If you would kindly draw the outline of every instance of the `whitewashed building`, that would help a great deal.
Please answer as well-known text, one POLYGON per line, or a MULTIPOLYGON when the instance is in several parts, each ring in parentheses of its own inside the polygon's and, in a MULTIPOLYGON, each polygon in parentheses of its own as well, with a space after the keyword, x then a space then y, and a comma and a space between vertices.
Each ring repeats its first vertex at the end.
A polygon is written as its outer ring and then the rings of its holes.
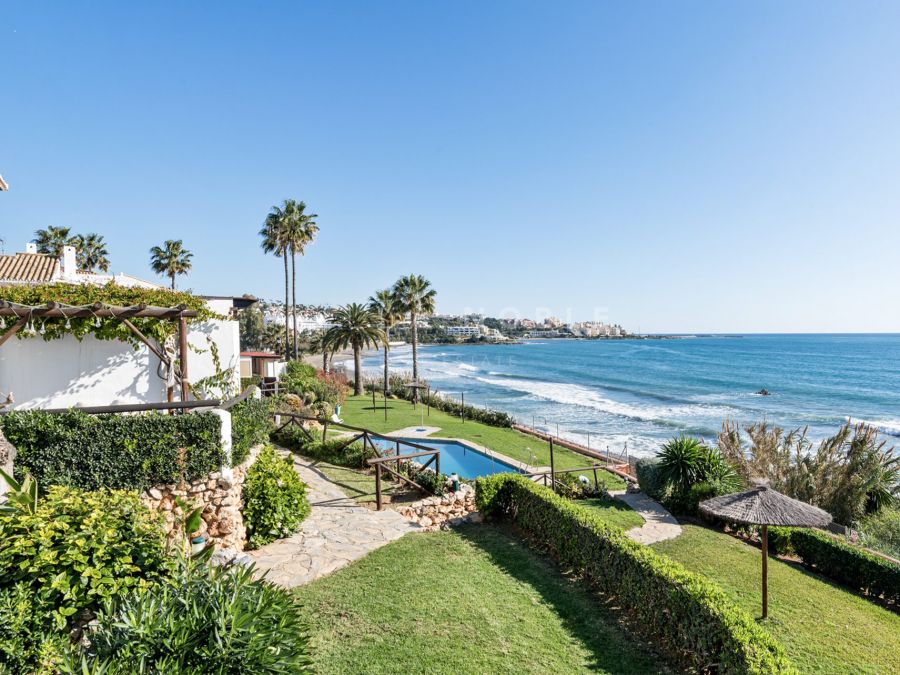
MULTIPOLYGON (((158 402, 165 401, 167 396, 167 379, 162 361, 143 344, 137 347, 127 342, 99 340, 88 334, 80 341, 69 335, 57 340, 45 341, 38 335, 24 338, 12 337, 0 346, 0 401, 11 395, 13 409, 58 408, 158 402)), ((188 331, 189 355, 189 381, 194 383, 217 373, 214 353, 218 355, 219 372, 228 371, 233 393, 240 389, 240 355, 238 323, 234 318, 235 310, 252 304, 252 299, 204 296, 209 309, 225 319, 190 323, 188 331)), ((156 284, 126 274, 110 275, 78 272, 76 268, 74 248, 67 246, 61 260, 37 253, 31 247, 24 253, 0 256, 0 301, 4 286, 23 284, 40 284, 56 282, 105 285, 111 282, 131 287, 162 288, 156 284)))

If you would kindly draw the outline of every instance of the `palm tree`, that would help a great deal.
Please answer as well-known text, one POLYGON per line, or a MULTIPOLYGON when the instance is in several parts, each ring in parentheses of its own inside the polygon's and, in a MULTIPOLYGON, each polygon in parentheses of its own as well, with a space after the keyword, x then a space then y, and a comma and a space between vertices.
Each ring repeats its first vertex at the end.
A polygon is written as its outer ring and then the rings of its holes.
POLYGON ((310 340, 309 345, 310 351, 314 354, 321 352, 323 359, 323 372, 328 372, 328 368, 331 344, 330 346, 331 336, 328 330, 324 330, 316 333, 310 340))
POLYGON ((63 247, 73 244, 73 238, 70 234, 70 228, 62 227, 49 226, 45 229, 38 229, 35 233, 35 237, 34 241, 37 246, 37 252, 42 254, 49 255, 55 258, 60 258, 63 254, 63 247))
POLYGON ((282 257, 284 264, 285 298, 285 360, 290 360, 289 335, 289 304, 290 300, 289 291, 288 260, 287 255, 289 244, 286 235, 286 220, 284 211, 275 205, 266 218, 264 224, 259 233, 263 240, 260 245, 266 253, 273 253, 278 257, 282 257))
POLYGON ((151 256, 150 265, 155 273, 169 277, 171 281, 171 289, 176 290, 175 280, 177 275, 186 275, 192 268, 191 261, 193 254, 183 247, 183 240, 165 240, 163 247, 155 246, 150 249, 151 256))
MULTIPOLYGON (((413 368, 413 380, 418 383, 417 350, 418 343, 417 324, 417 316, 433 314, 435 310, 435 300, 436 292, 431 286, 430 282, 420 275, 411 274, 405 277, 401 277, 394 285, 392 291, 398 301, 401 311, 410 315, 412 334, 413 368)), ((418 403, 418 388, 413 388, 414 401, 418 403)))
POLYGON ((389 367, 388 358, 390 335, 390 330, 403 316, 399 302, 394 294, 388 288, 377 292, 369 300, 369 307, 376 313, 382 324, 385 335, 383 346, 384 356, 384 382, 383 391, 386 396, 389 384, 389 367))
POLYGON ((384 342, 385 337, 378 315, 363 304, 351 303, 343 307, 339 308, 332 313, 330 320, 334 325, 328 332, 329 347, 334 350, 343 349, 349 346, 353 348, 355 369, 354 378, 354 394, 360 396, 363 392, 362 383, 361 350, 365 347, 377 345, 384 342))
POLYGON ((312 243, 318 231, 318 227, 315 220, 319 216, 315 214, 306 214, 306 202, 289 199, 284 201, 283 205, 280 210, 284 216, 285 238, 291 256, 292 298, 294 341, 294 358, 298 359, 298 338, 296 310, 297 306, 296 287, 296 258, 297 254, 303 255, 307 244, 312 243))
POLYGON ((90 233, 86 235, 78 235, 74 237, 73 241, 76 251, 78 268, 84 271, 93 272, 95 268, 99 268, 102 272, 107 272, 110 266, 110 262, 108 258, 108 251, 103 236, 95 233, 90 233))

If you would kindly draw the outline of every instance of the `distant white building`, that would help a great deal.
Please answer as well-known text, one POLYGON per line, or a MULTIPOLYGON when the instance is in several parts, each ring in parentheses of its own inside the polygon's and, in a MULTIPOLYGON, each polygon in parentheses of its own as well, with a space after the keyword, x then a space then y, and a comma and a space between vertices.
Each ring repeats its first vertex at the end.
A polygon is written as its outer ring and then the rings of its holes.
POLYGON ((481 330, 479 326, 474 326, 468 325, 466 326, 448 326, 444 328, 445 333, 450 337, 462 338, 481 337, 481 330))
MULTIPOLYGON (((168 383, 161 373, 161 360, 142 344, 136 348, 130 343, 97 339, 89 334, 80 341, 70 335, 57 340, 45 341, 36 336, 23 339, 13 336, 0 346, 0 392, 13 394, 13 409, 80 407, 165 401, 168 383)), ((231 370, 234 392, 240 388, 239 366, 240 358, 238 322, 232 318, 235 310, 252 304, 252 299, 206 296, 205 300, 211 311, 227 318, 189 324, 189 381, 194 383, 216 373, 212 345, 216 348, 222 371, 231 370)), ((30 244, 25 253, 0 256, 0 300, 5 286, 28 284, 62 283, 106 285, 111 282, 130 287, 163 288, 159 285, 125 274, 104 274, 86 273, 77 271, 74 248, 66 246, 61 260, 37 253, 30 244)))

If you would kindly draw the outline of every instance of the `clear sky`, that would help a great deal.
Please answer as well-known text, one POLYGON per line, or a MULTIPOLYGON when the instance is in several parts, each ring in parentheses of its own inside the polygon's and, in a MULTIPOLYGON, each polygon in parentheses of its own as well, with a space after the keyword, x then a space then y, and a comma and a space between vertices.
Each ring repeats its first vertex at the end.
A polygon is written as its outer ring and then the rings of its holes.
POLYGON ((371 2, 350 3, 6 2, 0 15, 0 171, 12 188, 0 196, 0 231, 7 253, 22 249, 37 228, 55 224, 106 236, 114 270, 150 277, 148 249, 168 238, 181 238, 195 254, 194 271, 182 284, 202 293, 281 296, 281 262, 261 254, 257 232, 269 207, 285 198, 303 199, 319 215, 320 235, 300 263, 300 301, 338 303, 363 299, 406 272, 422 273, 435 284, 441 312, 515 310, 525 317, 542 311, 581 320, 599 316, 645 331, 900 331, 900 2, 830 2, 371 2))

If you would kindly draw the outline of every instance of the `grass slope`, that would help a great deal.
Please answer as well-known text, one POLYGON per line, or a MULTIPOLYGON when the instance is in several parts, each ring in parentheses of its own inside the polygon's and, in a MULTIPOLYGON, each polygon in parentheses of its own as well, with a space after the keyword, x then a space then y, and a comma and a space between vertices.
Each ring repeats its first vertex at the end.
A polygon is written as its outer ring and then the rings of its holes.
POLYGON ((644 519, 624 502, 617 499, 595 498, 576 500, 573 503, 592 512, 606 523, 626 530, 644 525, 644 519))
POLYGON ((572 673, 581 672, 652 673, 666 670, 648 648, 622 633, 603 604, 582 585, 563 576, 552 564, 502 529, 491 525, 467 526, 453 531, 408 535, 334 574, 295 591, 311 621, 312 641, 317 673, 572 673))
MULTIPOLYGON (((783 646, 794 665, 804 673, 900 673, 900 616, 880 607, 801 567, 769 558, 769 619, 763 624, 783 646)), ((706 575, 718 583, 738 604, 757 618, 761 610, 761 555, 758 549, 722 533, 687 524, 681 537, 653 545, 655 549, 676 559, 692 570, 706 575)))
MULTIPOLYGON (((469 420, 464 422, 459 418, 433 409, 424 419, 425 426, 441 427, 436 436, 470 440, 497 452, 531 465, 550 466, 549 443, 534 437, 526 435, 512 429, 493 427, 469 420)), ((348 397, 340 415, 348 424, 367 428, 380 433, 392 432, 402 428, 421 425, 423 406, 415 408, 407 401, 388 399, 388 418, 385 423, 383 407, 384 400, 379 396, 376 400, 376 410, 372 409, 372 400, 370 396, 348 397)), ((594 460, 557 446, 554 451, 556 468, 574 468, 590 465, 594 460)), ((609 489, 624 489, 624 480, 604 470, 597 473, 609 489)))

